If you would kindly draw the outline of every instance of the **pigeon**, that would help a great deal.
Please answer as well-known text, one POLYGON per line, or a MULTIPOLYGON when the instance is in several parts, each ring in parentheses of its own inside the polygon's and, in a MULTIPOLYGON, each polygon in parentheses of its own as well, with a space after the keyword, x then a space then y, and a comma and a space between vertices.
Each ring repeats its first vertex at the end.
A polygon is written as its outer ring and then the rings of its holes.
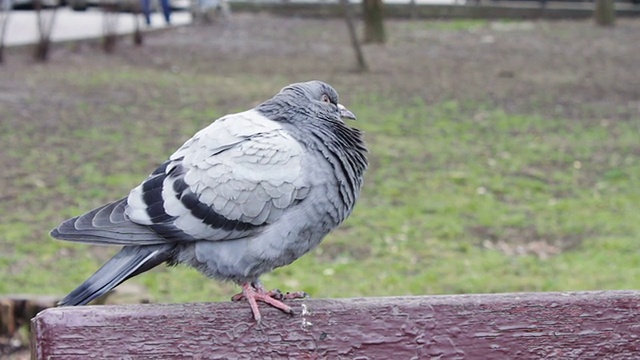
POLYGON ((123 246, 116 254, 83 283, 59 302, 60 306, 84 305, 109 291, 126 280, 162 264, 192 266, 209 278, 237 283, 243 291, 231 298, 235 301, 246 300, 250 305, 254 320, 260 324, 261 318, 257 300, 290 314, 295 311, 282 301, 307 296, 304 292, 282 293, 278 290, 267 291, 259 279, 261 275, 291 263, 318 245, 327 234, 343 222, 351 213, 361 190, 364 174, 368 166, 367 151, 361 130, 347 126, 344 120, 356 120, 355 115, 339 102, 336 89, 319 80, 288 85, 272 98, 247 111, 223 116, 195 134, 125 197, 65 221, 51 232, 52 238, 90 244, 123 246))

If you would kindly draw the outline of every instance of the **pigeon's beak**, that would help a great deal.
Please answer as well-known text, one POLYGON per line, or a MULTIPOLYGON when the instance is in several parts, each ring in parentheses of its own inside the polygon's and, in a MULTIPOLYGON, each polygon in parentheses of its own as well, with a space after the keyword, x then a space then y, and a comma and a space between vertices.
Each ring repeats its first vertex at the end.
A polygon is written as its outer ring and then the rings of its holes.
POLYGON ((339 111, 340 109, 340 114, 341 118, 346 119, 356 120, 356 116, 349 110, 344 106, 341 104, 337 104, 339 111))

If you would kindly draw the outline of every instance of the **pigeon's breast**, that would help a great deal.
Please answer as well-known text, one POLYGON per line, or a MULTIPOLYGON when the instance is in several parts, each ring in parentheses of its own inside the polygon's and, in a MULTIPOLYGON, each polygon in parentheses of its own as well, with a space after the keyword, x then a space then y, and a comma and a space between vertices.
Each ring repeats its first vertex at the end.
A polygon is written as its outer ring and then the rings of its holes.
POLYGON ((240 283, 254 280, 263 274, 291 263, 318 245, 330 231, 337 227, 350 211, 349 207, 341 200, 338 179, 333 175, 333 168, 329 162, 316 160, 312 167, 309 161, 304 161, 307 180, 310 184, 309 193, 304 199, 287 209, 277 221, 265 227, 260 233, 248 238, 225 241, 202 241, 195 243, 190 251, 184 252, 182 262, 186 262, 199 269, 209 277, 234 281, 240 283))

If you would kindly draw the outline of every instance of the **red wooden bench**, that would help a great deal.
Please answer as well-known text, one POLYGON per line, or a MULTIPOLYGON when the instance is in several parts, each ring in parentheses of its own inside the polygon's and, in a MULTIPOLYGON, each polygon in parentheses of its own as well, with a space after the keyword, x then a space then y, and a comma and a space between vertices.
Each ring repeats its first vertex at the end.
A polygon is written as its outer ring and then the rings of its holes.
POLYGON ((292 302, 298 314, 291 316, 262 305, 263 323, 257 327, 247 304, 230 302, 162 305, 100 306, 53 308, 39 313, 32 321, 32 359, 283 359, 610 359, 640 359, 640 291, 603 291, 602 292, 530 293, 303 300, 292 302))

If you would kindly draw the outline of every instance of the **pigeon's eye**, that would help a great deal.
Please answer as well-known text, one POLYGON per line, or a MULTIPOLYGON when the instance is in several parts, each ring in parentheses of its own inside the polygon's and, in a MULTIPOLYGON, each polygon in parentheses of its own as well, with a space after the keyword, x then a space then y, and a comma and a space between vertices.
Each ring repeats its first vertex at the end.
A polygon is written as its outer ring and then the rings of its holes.
POLYGON ((328 95, 327 94, 323 94, 321 98, 321 101, 331 104, 332 103, 328 95))

